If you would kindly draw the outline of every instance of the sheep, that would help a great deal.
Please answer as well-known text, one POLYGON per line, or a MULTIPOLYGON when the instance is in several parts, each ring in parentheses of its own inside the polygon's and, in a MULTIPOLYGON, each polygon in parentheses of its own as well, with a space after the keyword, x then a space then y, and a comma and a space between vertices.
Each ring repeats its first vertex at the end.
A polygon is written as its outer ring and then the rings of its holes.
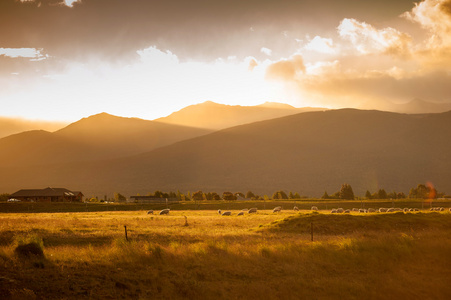
POLYGON ((352 208, 352 211, 355 212, 359 212, 359 209, 357 208, 352 208))
POLYGON ((147 210, 147 214, 153 214, 155 212, 153 210, 149 210, 148 212, 147 210))
POLYGON ((395 208, 389 208, 385 211, 388 212, 394 212, 395 210, 395 208))
POLYGON ((237 214, 237 216, 241 216, 245 214, 243 213, 245 212, 241 211, 237 214))
POLYGON ((440 211, 445 211, 445 209, 446 208, 442 207, 441 206, 440 211))
POLYGON ((249 214, 252 213, 257 213, 257 208, 250 208, 248 212, 249 214))
POLYGON ((231 212, 230 211, 226 211, 221 214, 223 216, 231 216, 231 212))
POLYGON ((418 211, 420 210, 417 208, 412 209, 417 212, 418 211))
POLYGON ((312 206, 311 209, 313 211, 318 211, 318 210, 317 206, 312 206))
POLYGON ((344 213, 344 209, 342 208, 338 208, 337 211, 337 213, 344 213))
POLYGON ((294 206, 293 210, 295 211, 299 211, 299 208, 296 206, 294 206))
POLYGON ((169 213, 170 209, 164 209, 160 211, 159 214, 160 215, 170 214, 169 213))
POLYGON ((333 209, 332 208, 331 213, 337 213, 337 209, 333 209))
POLYGON ((367 213, 367 210, 365 209, 359 209, 359 213, 367 213))
POLYGON ((218 214, 221 215, 221 209, 218 209, 218 214))
POLYGON ((410 210, 407 208, 405 208, 403 209, 404 213, 408 212, 410 210))
POLYGON ((369 208, 367 212, 369 213, 373 213, 377 211, 373 208, 369 208))
POLYGON ((450 213, 451 212, 451 208, 449 208, 450 213))
POLYGON ((283 209, 279 206, 277 208, 276 206, 273 210, 273 213, 278 212, 279 212, 283 209))
POLYGON ((350 213, 351 211, 352 210, 348 209, 343 212, 345 213, 350 213))
POLYGON ((387 208, 379 208, 379 212, 382 213, 383 212, 387 212, 387 208))

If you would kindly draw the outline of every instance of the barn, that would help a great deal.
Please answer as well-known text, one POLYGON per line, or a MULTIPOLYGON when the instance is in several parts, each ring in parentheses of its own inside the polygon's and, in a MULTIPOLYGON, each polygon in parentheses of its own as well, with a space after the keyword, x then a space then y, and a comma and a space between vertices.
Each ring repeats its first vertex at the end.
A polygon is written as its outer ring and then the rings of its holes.
POLYGON ((23 189, 16 192, 10 195, 10 198, 19 199, 17 200, 32 202, 82 202, 84 196, 82 192, 78 191, 72 191, 65 188, 54 188, 48 187, 44 189, 23 189))

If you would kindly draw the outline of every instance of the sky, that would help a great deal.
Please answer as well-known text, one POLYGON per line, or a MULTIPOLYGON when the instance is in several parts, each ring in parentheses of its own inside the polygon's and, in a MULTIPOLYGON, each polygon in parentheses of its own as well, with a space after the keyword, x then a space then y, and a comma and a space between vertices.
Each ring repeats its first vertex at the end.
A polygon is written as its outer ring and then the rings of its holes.
POLYGON ((231 0, 225 1, 211 0, 0 0, 0 116, 44 120, 73 121, 102 112, 125 117, 135 117, 152 120, 167 115, 189 105, 210 101, 231 105, 257 105, 268 101, 285 103, 298 107, 308 106, 334 108, 346 107, 383 109, 392 103, 404 103, 417 99, 439 103, 451 103, 451 0, 398 1, 388 0, 231 0))

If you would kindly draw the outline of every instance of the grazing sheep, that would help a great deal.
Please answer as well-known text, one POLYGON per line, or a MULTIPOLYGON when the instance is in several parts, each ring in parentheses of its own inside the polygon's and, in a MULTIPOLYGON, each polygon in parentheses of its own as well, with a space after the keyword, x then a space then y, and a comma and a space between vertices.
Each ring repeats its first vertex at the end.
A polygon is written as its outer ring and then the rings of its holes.
POLYGON ((238 213, 237 216, 241 216, 244 215, 244 212, 242 211, 238 213))
POLYGON ((276 206, 273 210, 273 213, 278 212, 279 212, 283 209, 279 206, 277 208, 276 206))
POLYGON ((355 212, 359 212, 359 209, 357 208, 352 208, 352 211, 355 212))
POLYGON ((350 213, 351 212, 350 209, 348 209, 343 212, 345 213, 350 213))
POLYGON ((294 206, 293 210, 295 211, 299 211, 299 208, 296 206, 294 206))
POLYGON ((218 214, 221 215, 221 209, 218 209, 218 214))
POLYGON ((311 209, 313 211, 318 211, 318 210, 317 206, 312 206, 311 209))
POLYGON ((155 212, 153 210, 149 210, 148 212, 147 210, 147 214, 153 214, 155 212))
POLYGON ((451 208, 449 208, 450 213, 451 212, 451 208))
POLYGON ((398 212, 402 212, 403 210, 400 208, 394 208, 394 211, 398 212))
POLYGON ((387 208, 379 208, 379 212, 383 213, 381 212, 387 212, 387 208))
POLYGON ((409 212, 409 208, 404 208, 403 211, 404 213, 409 212))
POLYGON ((394 212, 395 210, 395 208, 389 208, 385 211, 388 212, 394 212))
POLYGON ((445 209, 446 208, 442 207, 441 206, 440 211, 445 211, 445 209))
POLYGON ((344 213, 344 209, 342 208, 338 208, 337 211, 337 213, 344 213))
POLYGON ((417 208, 415 208, 412 210, 418 212, 420 210, 417 208))
POLYGON ((170 214, 169 213, 170 209, 164 209, 160 211, 159 214, 160 215, 170 214))
POLYGON ((333 209, 332 208, 331 213, 337 213, 337 209, 333 209))
POLYGON ((230 211, 226 211, 221 214, 223 216, 231 216, 231 212, 230 211))
POLYGON ((359 213, 365 213, 368 211, 365 209, 359 209, 359 213))
POLYGON ((256 213, 257 212, 257 208, 253 208, 249 209, 248 213, 250 214, 251 213, 256 213))
POLYGON ((369 213, 373 213, 377 211, 373 208, 369 208, 367 212, 369 213))

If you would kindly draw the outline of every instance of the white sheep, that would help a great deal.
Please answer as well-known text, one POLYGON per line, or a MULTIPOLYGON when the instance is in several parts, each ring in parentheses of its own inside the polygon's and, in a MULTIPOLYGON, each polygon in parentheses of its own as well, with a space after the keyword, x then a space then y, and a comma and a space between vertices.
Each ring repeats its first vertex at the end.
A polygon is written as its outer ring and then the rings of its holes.
POLYGON ((273 210, 273 213, 278 212, 279 212, 283 209, 279 206, 277 208, 276 206, 273 210))
POLYGON ((153 210, 149 210, 148 212, 147 210, 147 214, 153 214, 155 212, 153 210))
POLYGON ((338 208, 337 211, 337 213, 344 213, 344 209, 342 208, 338 208))
POLYGON ((337 213, 337 209, 333 209, 332 208, 331 213, 337 213))
POLYGON ((243 213, 245 212, 241 211, 237 214, 237 216, 241 216, 245 214, 243 213))
POLYGON ((388 212, 394 212, 395 210, 395 208, 389 208, 385 211, 388 212))
POLYGON ((294 206, 293 210, 295 211, 299 211, 299 208, 296 206, 294 206))
POLYGON ((387 212, 387 208, 379 208, 379 212, 382 213, 383 212, 387 212))
POLYGON ((352 211, 355 212, 359 212, 359 209, 357 208, 352 208, 352 211))
POLYGON ((346 213, 350 213, 352 211, 349 209, 347 209, 343 212, 346 213))
POLYGON ((221 215, 221 209, 218 209, 218 214, 221 215))
POLYGON ((403 211, 406 212, 404 213, 409 212, 409 208, 404 208, 403 211))
POLYGON ((248 212, 249 214, 252 213, 257 213, 257 208, 250 208, 248 212))
POLYGON ((367 213, 367 210, 362 208, 360 210, 359 208, 359 213, 367 213))
POLYGON ((451 208, 449 208, 450 213, 451 212, 451 208))
POLYGON ((317 206, 312 206, 311 209, 313 211, 318 211, 318 210, 317 206))
POLYGON ((373 208, 370 208, 366 211, 369 213, 373 213, 377 211, 373 208))
POLYGON ((170 209, 164 209, 160 211, 159 214, 160 215, 170 214, 169 213, 170 209))
POLYGON ((231 211, 226 211, 221 214, 223 216, 231 216, 231 211))

